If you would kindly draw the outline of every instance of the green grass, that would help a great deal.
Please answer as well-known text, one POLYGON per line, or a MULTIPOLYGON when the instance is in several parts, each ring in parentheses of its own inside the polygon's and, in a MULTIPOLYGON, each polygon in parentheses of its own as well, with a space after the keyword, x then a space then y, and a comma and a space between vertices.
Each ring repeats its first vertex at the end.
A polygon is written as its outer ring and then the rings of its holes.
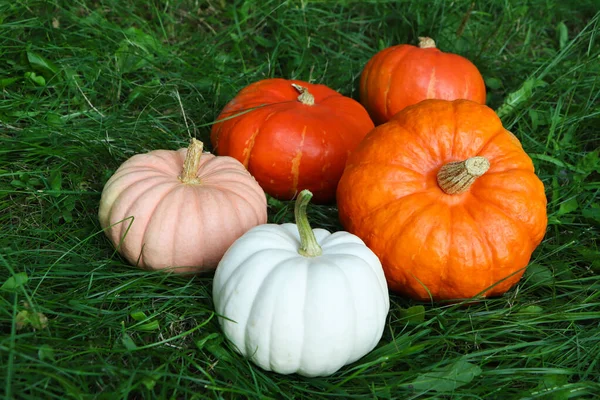
MULTIPOLYGON (((410 1, 351 2, 271 1, 178 0, 170 2, 22 0, 0 3, 0 286, 0 392, 10 399, 274 398, 342 398, 587 399, 600 392, 600 134, 600 5, 597 0, 477 1, 410 1), (211 295, 212 274, 184 277, 139 271, 117 256, 97 222, 97 209, 103 184, 123 161, 134 154, 158 148, 176 149, 185 145, 192 134, 207 143, 211 124, 222 108, 244 85, 268 77, 296 78, 324 84, 357 99, 357 81, 364 64, 378 50, 397 43, 415 43, 417 35, 432 35, 440 48, 467 56, 479 67, 489 87, 488 105, 498 111, 505 126, 521 139, 547 189, 549 228, 522 281, 504 296, 466 307, 440 304, 419 304, 392 294, 390 313, 382 341, 370 355, 330 377, 312 379, 266 373, 238 356, 224 340, 214 316, 211 295)), ((341 230, 334 206, 314 206, 309 210, 313 226, 341 230)), ((270 206, 270 222, 290 221, 293 215, 289 202, 270 206)))

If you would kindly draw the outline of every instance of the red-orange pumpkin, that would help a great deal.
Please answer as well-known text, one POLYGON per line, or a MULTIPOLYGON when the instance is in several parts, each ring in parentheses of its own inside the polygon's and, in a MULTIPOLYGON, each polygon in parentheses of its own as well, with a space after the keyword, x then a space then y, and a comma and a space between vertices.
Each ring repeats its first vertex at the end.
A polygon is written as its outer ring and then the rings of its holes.
POLYGON ((268 194, 281 199, 291 199, 304 188, 314 193, 314 202, 323 203, 332 201, 348 155, 374 126, 367 112, 360 103, 323 85, 294 80, 274 78, 256 82, 244 88, 223 109, 212 129, 211 140, 216 154, 234 157, 244 165, 268 194))
POLYGON ((346 230, 362 238, 381 260, 390 289, 419 300, 465 299, 478 295, 493 296, 503 294, 520 279, 533 251, 543 238, 547 224, 545 188, 535 173, 532 162, 515 136, 503 128, 500 120, 489 107, 467 100, 425 100, 398 113, 388 122, 372 130, 351 155, 338 186, 337 197, 340 219, 346 230))
POLYGON ((377 125, 385 122, 402 109, 426 99, 442 99, 446 100, 467 99, 486 104, 486 90, 483 78, 474 64, 464 57, 450 53, 444 53, 435 47, 435 43, 431 38, 421 37, 419 47, 405 44, 389 47, 375 54, 366 65, 361 75, 360 84, 360 99, 377 125))

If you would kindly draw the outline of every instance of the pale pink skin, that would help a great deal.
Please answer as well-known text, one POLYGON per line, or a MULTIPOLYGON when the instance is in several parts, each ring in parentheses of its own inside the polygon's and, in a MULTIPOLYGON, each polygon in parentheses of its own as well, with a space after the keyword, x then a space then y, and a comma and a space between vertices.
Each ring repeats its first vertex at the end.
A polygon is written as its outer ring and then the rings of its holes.
POLYGON ((146 269, 159 269, 172 268, 174 272, 189 273, 214 269, 225 252, 235 240, 252 227, 267 222, 266 197, 262 189, 241 163, 230 157, 216 157, 209 153, 202 153, 197 175, 201 183, 184 183, 178 178, 181 174, 187 149, 181 149, 176 151, 158 150, 133 156, 120 166, 104 187, 99 208, 99 219, 102 227, 113 244, 130 263, 146 269))

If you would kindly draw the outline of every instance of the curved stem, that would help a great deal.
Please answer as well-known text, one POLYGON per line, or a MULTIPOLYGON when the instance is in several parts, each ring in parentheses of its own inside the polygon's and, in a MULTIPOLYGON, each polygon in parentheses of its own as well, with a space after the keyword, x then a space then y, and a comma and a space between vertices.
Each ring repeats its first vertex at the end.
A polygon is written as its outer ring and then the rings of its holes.
POLYGON ((441 167, 437 174, 437 180, 438 184, 443 191, 448 194, 460 194, 467 191, 478 177, 482 176, 490 168, 490 162, 486 157, 476 156, 463 161, 451 162, 446 164, 441 167))
POLYGON ((307 257, 315 257, 322 254, 322 249, 317 241, 307 218, 306 211, 308 205, 313 195, 309 190, 305 189, 300 192, 296 200, 294 213, 297 227, 299 232, 301 243, 298 253, 307 257))
POLYGON ((314 97, 308 90, 307 88, 296 84, 292 83, 292 85, 300 94, 297 98, 302 104, 309 105, 313 106, 315 102, 314 97))
POLYGON ((432 38, 426 37, 419 37, 419 47, 424 49, 425 48, 436 48, 436 46, 435 42, 432 38))
POLYGON ((197 175, 203 150, 203 143, 195 138, 192 138, 188 147, 186 156, 184 162, 183 169, 181 175, 179 175, 179 179, 182 183, 187 184, 196 184, 201 182, 197 175))

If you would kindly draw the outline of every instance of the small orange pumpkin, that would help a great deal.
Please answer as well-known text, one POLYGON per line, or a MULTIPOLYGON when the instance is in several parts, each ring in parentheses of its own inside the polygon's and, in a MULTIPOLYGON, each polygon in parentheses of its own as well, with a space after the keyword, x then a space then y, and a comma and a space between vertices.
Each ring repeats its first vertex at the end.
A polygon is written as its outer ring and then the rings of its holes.
POLYGON ((473 63, 460 55, 442 52, 436 47, 433 39, 426 37, 420 37, 419 47, 405 44, 389 47, 375 54, 367 63, 361 75, 360 84, 360 99, 376 124, 384 123, 402 109, 426 99, 442 99, 446 100, 467 99, 486 104, 486 90, 484 81, 479 71, 473 63))
POLYGON ((465 299, 478 295, 493 296, 503 294, 520 279, 533 251, 541 242, 547 226, 545 187, 535 173, 532 162, 515 136, 503 128, 500 120, 489 107, 467 100, 425 100, 398 113, 388 122, 379 126, 369 133, 350 157, 337 189, 337 198, 341 222, 348 231, 360 237, 380 257, 390 289, 416 299, 427 300, 465 299))
POLYGON ((189 148, 177 150, 155 150, 148 153, 135 155, 123 163, 106 183, 102 193, 99 209, 99 221, 110 241, 131 264, 148 269, 171 269, 175 272, 188 273, 214 269, 225 252, 234 241, 251 228, 267 222, 267 211, 266 196, 256 181, 238 161, 230 157, 216 157, 209 153, 202 153, 203 144, 192 138, 189 148))
POLYGON ((244 165, 268 194, 281 199, 291 199, 304 188, 314 193, 314 203, 327 203, 333 201, 338 181, 343 171, 348 154, 374 126, 367 112, 360 103, 323 85, 294 80, 274 78, 258 81, 244 88, 224 108, 212 128, 211 141, 216 154, 234 157, 244 165))

